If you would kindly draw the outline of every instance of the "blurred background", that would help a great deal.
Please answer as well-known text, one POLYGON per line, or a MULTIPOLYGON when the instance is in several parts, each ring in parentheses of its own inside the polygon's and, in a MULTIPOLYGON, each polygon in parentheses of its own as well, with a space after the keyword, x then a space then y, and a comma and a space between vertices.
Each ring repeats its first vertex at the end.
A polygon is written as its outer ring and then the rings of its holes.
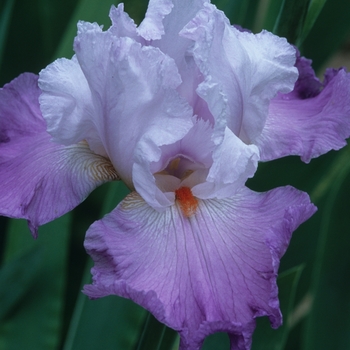
MULTIPOLYGON (((129 192, 122 183, 111 183, 103 186, 92 193, 89 198, 71 213, 40 228, 38 239, 33 241, 25 221, 0 218, 0 349, 8 350, 85 349, 158 350, 177 349, 178 341, 176 333, 162 325, 140 307, 125 299, 114 297, 91 301, 80 292, 82 285, 89 282, 91 263, 83 248, 84 235, 90 224, 111 210, 129 192)), ((289 157, 259 165, 257 173, 247 184, 253 190, 266 191, 279 186, 291 185, 310 194, 312 200, 319 208, 318 212, 294 233, 289 249, 281 262, 279 282, 281 306, 285 324, 277 330, 272 330, 265 318, 259 319, 253 342, 253 350, 295 350, 350 349, 350 149, 346 147, 339 152, 333 151, 306 164, 296 157, 289 157)), ((1 0, 0 5, 0 87, 23 72, 38 72, 58 57, 72 57, 72 45, 78 20, 97 22, 109 28, 108 13, 111 5, 119 1, 93 0, 1 0)), ((303 56, 313 60, 313 66, 321 80, 326 67, 350 67, 350 0, 219 0, 214 2, 230 19, 232 24, 238 24, 257 33, 263 28, 285 37, 299 48, 303 56)), ((144 0, 125 0, 125 11, 139 24, 143 18, 148 2, 144 0)), ((230 348, 226 334, 215 334, 206 340, 203 349, 224 350, 230 348)))

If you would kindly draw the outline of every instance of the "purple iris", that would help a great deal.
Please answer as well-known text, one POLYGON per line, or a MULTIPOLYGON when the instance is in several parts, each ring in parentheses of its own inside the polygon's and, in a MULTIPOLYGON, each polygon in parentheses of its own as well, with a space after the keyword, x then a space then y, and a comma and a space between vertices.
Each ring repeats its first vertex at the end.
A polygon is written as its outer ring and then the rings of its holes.
POLYGON ((293 231, 316 211, 307 194, 290 187, 281 187, 265 193, 256 193, 244 186, 246 180, 254 175, 259 161, 271 160, 288 155, 299 155, 305 162, 330 150, 343 147, 350 132, 350 76, 343 70, 327 72, 324 85, 316 79, 308 60, 301 58, 286 40, 264 31, 257 35, 234 28, 222 12, 206 0, 151 0, 144 20, 138 28, 123 10, 123 4, 110 10, 112 25, 106 32, 96 23, 79 22, 74 44, 75 56, 71 59, 59 59, 41 71, 40 75, 23 74, 0 91, 0 191, 0 214, 16 218, 26 218, 35 237, 39 226, 73 209, 97 186, 107 181, 122 179, 132 192, 107 216, 93 224, 87 232, 85 247, 94 260, 93 284, 85 287, 84 292, 93 298, 114 294, 132 299, 150 311, 162 322, 180 333, 182 350, 199 349, 206 335, 220 331, 229 333, 232 349, 249 349, 256 316, 268 316, 274 328, 282 323, 276 281, 280 259, 286 250, 293 231))

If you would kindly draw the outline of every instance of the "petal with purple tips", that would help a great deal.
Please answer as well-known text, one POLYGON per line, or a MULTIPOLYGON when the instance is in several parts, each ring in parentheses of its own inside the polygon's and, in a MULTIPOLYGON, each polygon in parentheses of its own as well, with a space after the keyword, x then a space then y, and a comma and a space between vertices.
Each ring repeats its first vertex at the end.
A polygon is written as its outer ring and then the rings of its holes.
POLYGON ((40 112, 38 99, 40 91, 37 85, 38 77, 32 74, 23 74, 0 90, 0 118, 1 122, 0 157, 0 215, 27 219, 33 235, 37 235, 38 226, 47 223, 71 210, 85 199, 92 190, 102 183, 116 179, 117 175, 109 160, 101 156, 94 154, 84 142, 69 146, 60 145, 52 142, 51 137, 46 131, 46 126, 40 112))
POLYGON ((350 74, 343 69, 338 71, 328 70, 326 75, 323 89, 318 85, 316 80, 311 78, 309 69, 306 77, 302 73, 296 86, 297 92, 285 95, 280 94, 270 102, 269 113, 264 128, 255 143, 260 148, 261 160, 267 161, 290 155, 299 155, 304 162, 309 162, 312 158, 317 157, 333 149, 338 150, 346 145, 345 139, 350 136, 350 74), (305 81, 312 81, 313 88, 305 81))
POLYGON ((92 285, 85 286, 85 293, 94 298, 115 294, 132 299, 149 310, 162 322, 178 331, 181 337, 180 350, 190 350, 199 349, 206 335, 219 331, 229 332, 232 343, 231 349, 249 349, 256 316, 269 316, 273 327, 278 327, 281 323, 276 281, 279 262, 288 245, 292 232, 315 212, 315 207, 311 204, 307 195, 291 187, 286 187, 259 194, 242 187, 235 197, 223 199, 198 200, 196 212, 190 218, 184 215, 180 205, 176 204, 161 213, 154 210, 135 192, 129 195, 113 212, 91 226, 87 233, 85 247, 95 262, 92 285))

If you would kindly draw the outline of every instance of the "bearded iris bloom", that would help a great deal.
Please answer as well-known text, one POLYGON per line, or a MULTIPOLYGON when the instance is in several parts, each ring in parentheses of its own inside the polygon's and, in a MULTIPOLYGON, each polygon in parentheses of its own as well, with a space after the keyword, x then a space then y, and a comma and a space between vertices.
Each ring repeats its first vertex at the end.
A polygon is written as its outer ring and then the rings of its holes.
POLYGON ((219 331, 228 332, 232 349, 249 349, 256 317, 268 316, 274 328, 281 324, 276 278, 280 259, 286 250, 293 231, 316 211, 307 194, 290 187, 278 188, 265 193, 256 193, 244 186, 246 180, 254 175, 258 163, 288 155, 299 155, 305 162, 330 150, 342 148, 350 132, 349 114, 350 77, 344 70, 328 70, 323 84, 315 77, 309 61, 299 56, 287 41, 264 31, 256 35, 231 26, 224 14, 206 1, 156 0, 150 2, 144 21, 137 27, 120 6, 110 9, 112 25, 106 32, 96 23, 80 22, 74 44, 75 55, 71 60, 59 59, 43 70, 39 77, 25 73, 3 88, 0 97, 0 150, 1 187, 0 214, 16 218, 26 218, 35 237, 39 226, 74 208, 97 186, 106 181, 122 179, 132 191, 110 214, 93 224, 87 232, 85 247, 94 260, 93 283, 85 287, 84 292, 94 299, 112 294, 132 299, 150 311, 162 322, 180 333, 182 349, 199 349, 206 335, 219 331))

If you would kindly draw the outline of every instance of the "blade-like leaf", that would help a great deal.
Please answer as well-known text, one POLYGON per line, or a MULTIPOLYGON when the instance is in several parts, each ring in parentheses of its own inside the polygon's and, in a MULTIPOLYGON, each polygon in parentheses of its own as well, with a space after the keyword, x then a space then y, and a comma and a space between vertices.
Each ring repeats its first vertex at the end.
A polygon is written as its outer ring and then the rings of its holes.
POLYGON ((302 32, 298 41, 299 46, 306 37, 310 31, 319 15, 323 7, 326 2, 326 0, 311 0, 310 3, 307 13, 303 28, 302 27, 302 32))
POLYGON ((255 15, 258 10, 258 6, 259 0, 238 0, 234 1, 230 0, 213 0, 212 2, 221 10, 222 10, 229 19, 232 24, 238 24, 246 28, 251 29, 253 28, 253 23, 255 15))
POLYGON ((5 45, 11 16, 12 14, 15 1, 13 0, 6 0, 5 4, 0 14, 0 67, 1 69, 2 58, 4 54, 5 45))
POLYGON ((42 261, 42 251, 38 247, 34 247, 24 254, 6 264, 0 271, 0 298, 1 302, 0 315, 0 321, 1 323, 10 312, 14 312, 14 307, 19 304, 28 293, 33 286, 35 280, 39 272, 39 266, 42 261))
POLYGON ((146 350, 150 349, 159 350, 169 350, 173 348, 178 341, 177 334, 175 331, 167 327, 156 319, 150 314, 148 314, 139 340, 137 345, 136 350, 146 350))
MULTIPOLYGON (((78 297, 74 312, 66 340, 64 344, 64 350, 87 349, 133 349, 141 333, 146 315, 146 311, 129 300, 115 296, 111 296, 95 300, 89 300, 86 295, 80 293, 78 297)), ((109 184, 110 188, 102 210, 103 215, 113 209, 120 200, 122 200, 129 191, 121 182, 118 182, 109 184)), ((85 269, 82 285, 91 283, 91 277, 90 270, 93 262, 89 259, 85 269)))
MULTIPOLYGON (((68 214, 57 220, 42 227, 39 231, 39 238, 35 241, 30 234, 25 221, 15 220, 11 222, 5 248, 5 267, 13 264, 16 259, 22 260, 22 269, 25 273, 27 269, 33 278, 28 282, 32 286, 11 310, 0 325, 0 349, 26 349, 30 348, 38 350, 57 349, 60 342, 63 314, 63 308, 65 293, 65 286, 68 234, 70 222, 70 215, 68 214), (38 264, 33 257, 28 251, 32 247, 42 251, 42 258, 38 264), (35 274, 30 271, 35 268, 35 274)), ((21 288, 19 284, 13 283, 10 288, 21 288)), ((17 294, 22 293, 17 290, 17 294)))
POLYGON ((335 53, 348 37, 350 32, 350 23, 349 19, 350 7, 350 1, 338 0, 332 0, 325 3, 309 33, 302 43, 301 48, 303 56, 313 59, 313 66, 316 71, 335 53))
POLYGON ((286 38, 291 43, 295 43, 301 34, 304 23, 309 5, 310 0, 301 0, 297 1, 293 0, 284 0, 274 27, 273 32, 278 35, 286 38))
POLYGON ((348 276, 350 265, 350 257, 349 253, 350 241, 349 229, 350 225, 349 209, 350 187, 350 164, 348 159, 334 181, 329 193, 325 205, 322 209, 322 220, 320 224, 320 232, 317 248, 317 253, 314 267, 311 294, 313 298, 313 306, 305 328, 304 337, 304 349, 311 350, 332 348, 337 349, 350 349, 350 339, 348 335, 350 330, 350 282, 348 276))

